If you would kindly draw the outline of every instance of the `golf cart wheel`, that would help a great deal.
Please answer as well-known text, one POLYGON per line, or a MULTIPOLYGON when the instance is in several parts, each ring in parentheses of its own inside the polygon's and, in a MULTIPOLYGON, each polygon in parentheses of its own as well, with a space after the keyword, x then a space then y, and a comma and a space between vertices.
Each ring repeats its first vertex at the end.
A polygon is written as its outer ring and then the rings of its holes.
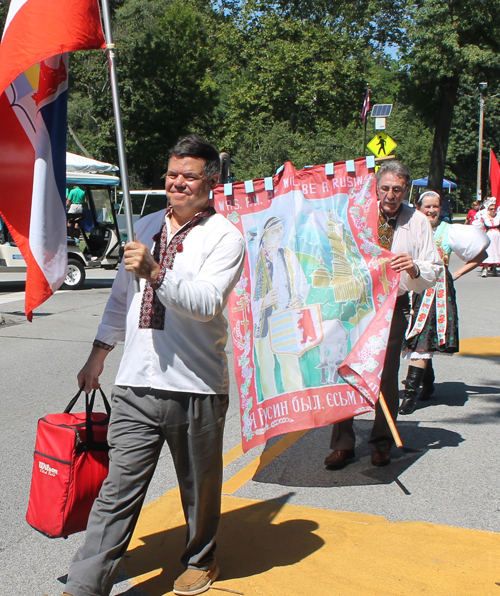
POLYGON ((69 259, 68 262, 67 275, 62 285, 62 289, 68 289, 75 290, 81 288, 85 280, 85 270, 83 265, 77 260, 73 259, 69 259))

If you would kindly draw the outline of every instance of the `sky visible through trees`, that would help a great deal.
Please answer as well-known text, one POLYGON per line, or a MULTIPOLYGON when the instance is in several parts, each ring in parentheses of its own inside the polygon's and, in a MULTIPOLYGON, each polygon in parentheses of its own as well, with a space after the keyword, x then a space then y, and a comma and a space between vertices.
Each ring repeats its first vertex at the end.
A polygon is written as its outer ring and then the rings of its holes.
MULTIPOLYGON (((488 81, 485 106, 483 189, 486 193, 489 148, 500 154, 500 142, 497 124, 500 113, 499 80, 500 68, 500 0, 283 0, 275 2, 241 0, 111 0, 125 135, 132 188, 162 186, 168 148, 184 133, 198 132, 232 155, 234 176, 239 180, 271 175, 287 159, 297 167, 363 156, 363 125, 360 114, 366 88, 369 84, 372 103, 394 103, 386 131, 398 144, 394 154, 411 168, 413 179, 431 174, 431 180, 440 180, 443 175, 459 184, 459 198, 466 207, 475 199, 479 109, 479 82, 488 81)), ((81 153, 74 136, 94 158, 117 162, 117 156, 106 57, 100 51, 75 53, 71 58, 68 116, 73 135, 68 135, 68 150, 81 153)), ((368 141, 376 134, 372 118, 368 118, 368 141)), ((8 1, 0 5, 0 24, 4 20, 8 1)))

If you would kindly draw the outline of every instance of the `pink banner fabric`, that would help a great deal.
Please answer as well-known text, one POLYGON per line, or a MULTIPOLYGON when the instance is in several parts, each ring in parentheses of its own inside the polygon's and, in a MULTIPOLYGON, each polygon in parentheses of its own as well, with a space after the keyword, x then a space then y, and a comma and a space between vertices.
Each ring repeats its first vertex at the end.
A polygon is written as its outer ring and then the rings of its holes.
POLYGON ((283 433, 323 426, 373 410, 379 395, 380 381, 400 276, 387 265, 392 254, 378 245, 378 210, 373 169, 368 169, 366 158, 318 166, 296 171, 289 162, 275 177, 218 186, 214 194, 214 207, 228 218, 245 236, 247 252, 244 270, 228 304, 232 332, 236 378, 239 390, 243 447, 245 451, 283 433))

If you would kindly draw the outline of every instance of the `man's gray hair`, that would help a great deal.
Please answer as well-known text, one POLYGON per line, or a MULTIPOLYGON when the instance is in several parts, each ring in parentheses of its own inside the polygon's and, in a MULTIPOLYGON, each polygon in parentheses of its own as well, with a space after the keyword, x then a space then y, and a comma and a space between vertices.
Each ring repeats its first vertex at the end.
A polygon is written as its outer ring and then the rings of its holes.
POLYGON ((409 190, 411 183, 411 177, 410 172, 407 166, 402 163, 398 161, 391 160, 383 164, 379 169, 376 174, 377 188, 383 175, 387 173, 391 173, 397 176, 404 178, 406 190, 409 190))

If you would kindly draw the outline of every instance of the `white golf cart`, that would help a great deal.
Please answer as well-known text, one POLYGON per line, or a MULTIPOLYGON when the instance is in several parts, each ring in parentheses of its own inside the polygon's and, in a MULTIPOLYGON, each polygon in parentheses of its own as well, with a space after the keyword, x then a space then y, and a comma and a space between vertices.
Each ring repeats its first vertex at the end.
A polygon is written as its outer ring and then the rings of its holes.
MULTIPOLYGON (((117 171, 115 166, 68 153, 66 182, 69 189, 78 186, 86 193, 81 213, 68 214, 68 272, 62 287, 68 289, 79 289, 85 281, 85 268, 95 268, 114 269, 120 261, 123 253, 123 242, 120 237, 115 209, 117 188, 120 182, 119 177, 101 172, 117 171)), ((4 224, 0 232, 0 272, 26 272, 26 263, 4 224)))
MULTIPOLYGON (((165 208, 167 203, 166 193, 165 188, 161 190, 129 190, 131 199, 133 223, 146 215, 160 210, 165 208)), ((124 212, 124 205, 123 194, 120 190, 119 194, 120 198, 120 202, 117 206, 117 214, 116 216, 122 240, 127 240, 126 218, 124 212)))

